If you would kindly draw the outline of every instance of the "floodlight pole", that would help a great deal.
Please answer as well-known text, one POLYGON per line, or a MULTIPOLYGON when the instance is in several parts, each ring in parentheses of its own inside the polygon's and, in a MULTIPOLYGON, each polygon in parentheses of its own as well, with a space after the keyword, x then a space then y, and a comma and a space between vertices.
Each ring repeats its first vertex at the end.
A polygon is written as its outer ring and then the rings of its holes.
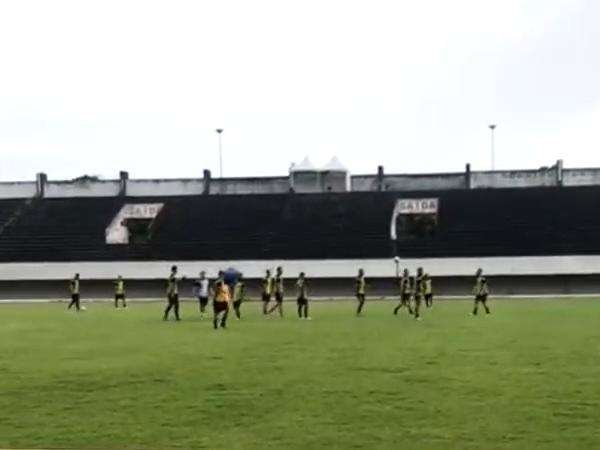
POLYGON ((489 126, 491 134, 490 139, 491 137, 491 171, 495 170, 495 146, 494 131, 497 125, 495 124, 490 124, 489 126))
POLYGON ((221 128, 217 128, 216 131, 218 135, 218 143, 219 157, 220 177, 221 179, 223 176, 223 169, 222 148, 222 141, 221 137, 224 130, 221 128))

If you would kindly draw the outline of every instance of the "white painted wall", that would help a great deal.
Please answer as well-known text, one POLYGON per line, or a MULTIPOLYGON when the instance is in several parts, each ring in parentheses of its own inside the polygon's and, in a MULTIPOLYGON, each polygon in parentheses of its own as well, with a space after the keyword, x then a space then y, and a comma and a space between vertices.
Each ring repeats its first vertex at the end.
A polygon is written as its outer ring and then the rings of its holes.
POLYGON ((127 183, 127 196, 156 196, 201 195, 204 191, 204 179, 178 179, 134 180, 130 179, 127 183))
POLYGON ((553 186, 557 186, 557 179, 556 168, 548 170, 505 171, 485 172, 471 172, 471 188, 499 188, 522 187, 553 186))
POLYGON ((36 182, 0 182, 0 198, 9 199, 26 198, 30 198, 36 195, 36 182))
MULTIPOLYGON (((364 268, 367 277, 395 277, 395 265, 392 259, 357 259, 355 260, 284 260, 240 261, 182 261, 106 262, 27 263, 8 263, 0 264, 0 280, 43 280, 68 279, 78 271, 83 279, 113 279, 118 274, 130 279, 158 279, 167 277, 171 264, 179 265, 180 273, 189 277, 196 276, 200 270, 206 270, 210 277, 216 276, 218 270, 234 267, 244 273, 247 278, 261 278, 267 268, 273 269, 281 264, 284 268, 287 277, 295 277, 301 271, 314 278, 347 278, 356 276, 358 268, 364 268)), ((401 260, 400 268, 408 267, 413 273, 420 265, 433 276, 472 276, 480 266, 487 275, 576 275, 600 273, 600 256, 506 257, 464 258, 434 258, 401 260)))
POLYGON ((566 186, 599 185, 600 185, 600 169, 594 168, 588 169, 563 169, 563 185, 566 186))
POLYGON ((260 178, 256 177, 254 178, 237 178, 211 179, 210 194, 258 194, 285 193, 289 191, 290 183, 288 177, 268 177, 260 178))
MULTIPOLYGON (((466 185, 465 173, 449 173, 447 174, 417 174, 413 175, 403 174, 388 174, 384 176, 383 183, 384 190, 393 191, 437 190, 456 189, 464 189, 466 185)), ((377 191, 377 175, 358 175, 351 177, 351 187, 353 191, 377 191)))
POLYGON ((119 192, 120 184, 119 180, 102 180, 104 181, 81 182, 48 182, 45 187, 45 197, 49 198, 91 197, 111 197, 118 196, 119 192))

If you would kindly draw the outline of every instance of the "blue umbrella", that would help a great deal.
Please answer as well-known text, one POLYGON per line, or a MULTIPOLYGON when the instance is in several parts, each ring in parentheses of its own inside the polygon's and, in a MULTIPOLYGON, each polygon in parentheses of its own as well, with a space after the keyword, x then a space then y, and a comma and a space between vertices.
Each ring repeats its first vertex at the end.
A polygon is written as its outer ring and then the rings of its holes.
POLYGON ((237 269, 230 267, 223 272, 224 283, 231 287, 233 287, 237 281, 241 274, 237 269))

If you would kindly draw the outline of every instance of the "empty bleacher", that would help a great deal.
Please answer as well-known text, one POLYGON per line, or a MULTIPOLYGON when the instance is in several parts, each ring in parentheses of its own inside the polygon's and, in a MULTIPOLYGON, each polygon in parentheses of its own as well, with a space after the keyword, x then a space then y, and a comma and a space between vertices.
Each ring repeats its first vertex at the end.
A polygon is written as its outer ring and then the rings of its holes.
POLYGON ((575 255, 600 254, 600 187, 590 187, 458 190, 415 192, 359 192, 341 193, 155 197, 112 197, 39 199, 23 208, 24 200, 0 200, 0 228, 20 208, 20 215, 0 232, 0 262, 78 261, 311 259, 382 258, 398 255, 405 257, 512 256, 575 255), (125 203, 165 203, 149 243, 134 245, 106 245, 105 229, 125 203), (434 236, 416 238, 400 235, 396 242, 390 240, 390 219, 397 198, 438 197, 440 207, 438 229, 434 236))

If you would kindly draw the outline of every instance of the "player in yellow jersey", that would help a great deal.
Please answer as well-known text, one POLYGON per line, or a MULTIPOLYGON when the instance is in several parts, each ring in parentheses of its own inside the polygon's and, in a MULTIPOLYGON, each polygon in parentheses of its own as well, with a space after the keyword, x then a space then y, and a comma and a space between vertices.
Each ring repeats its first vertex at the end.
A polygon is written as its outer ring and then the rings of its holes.
POLYGON ((298 279, 296 284, 298 293, 297 300, 298 312, 298 316, 301 320, 303 318, 310 321, 310 317, 308 315, 308 298, 307 291, 308 287, 304 272, 301 272, 298 279))
POLYGON ((280 317, 283 317, 283 311, 284 289, 284 285, 283 270, 280 265, 276 270, 276 275, 272 282, 274 289, 275 300, 276 302, 274 306, 268 311, 269 314, 275 311, 275 310, 279 310, 280 317))
POLYGON ((355 282, 356 296, 358 302, 358 306, 355 314, 359 317, 362 312, 364 304, 366 300, 366 283, 364 271, 361 267, 358 272, 358 275, 355 282))
POLYGON ((117 279, 114 283, 115 287, 115 295, 114 300, 115 308, 119 308, 119 300, 121 300, 124 308, 127 308, 127 306, 125 294, 125 290, 124 281, 121 275, 119 275, 117 279))
POLYGON ((489 287, 487 283, 487 279, 483 275, 482 269, 478 269, 476 276, 476 281, 473 289, 473 293, 475 297, 474 304, 474 308, 471 315, 477 315, 478 311, 478 306, 480 302, 483 305, 487 315, 491 313, 487 303, 489 292, 489 287))
POLYGON ((265 276, 262 280, 261 285, 262 294, 261 294, 263 305, 263 314, 267 315, 269 310, 268 306, 272 296, 273 288, 273 279, 271 275, 271 271, 267 269, 265 276))
POLYGON ((231 300, 231 293, 228 285, 224 281, 223 279, 218 279, 215 285, 215 295, 213 303, 213 309, 214 313, 213 322, 214 329, 218 329, 219 324, 221 328, 226 328, 226 323, 229 311, 229 307, 231 300))
POLYGON ((241 310, 240 312, 241 305, 245 298, 245 285, 243 281, 243 275, 240 273, 234 285, 233 292, 233 307, 237 320, 241 319, 241 310))
POLYGON ((399 279, 400 297, 400 302, 394 310, 394 315, 397 315, 399 310, 403 307, 407 307, 409 314, 414 314, 410 303, 412 294, 412 288, 410 280, 409 269, 404 269, 402 277, 399 279))
POLYGON ((79 273, 76 273, 73 278, 69 283, 69 289, 71 296, 71 300, 68 306, 68 309, 71 309, 72 306, 74 306, 78 312, 82 309, 80 305, 80 277, 79 273))
POLYGON ((179 306, 178 285, 179 281, 184 279, 186 277, 178 278, 177 274, 178 270, 177 266, 171 266, 171 272, 168 278, 167 283, 167 298, 168 304, 164 312, 163 320, 168 320, 169 312, 174 309, 175 319, 180 322, 179 310, 179 306))
POLYGON ((421 304, 424 293, 424 276, 423 269, 424 268, 420 267, 417 269, 417 273, 415 277, 414 288, 414 316, 416 320, 421 320, 420 311, 421 304))
POLYGON ((423 287, 425 304, 427 308, 432 308, 433 306, 433 299, 432 282, 431 278, 428 273, 425 273, 423 277, 423 287))

